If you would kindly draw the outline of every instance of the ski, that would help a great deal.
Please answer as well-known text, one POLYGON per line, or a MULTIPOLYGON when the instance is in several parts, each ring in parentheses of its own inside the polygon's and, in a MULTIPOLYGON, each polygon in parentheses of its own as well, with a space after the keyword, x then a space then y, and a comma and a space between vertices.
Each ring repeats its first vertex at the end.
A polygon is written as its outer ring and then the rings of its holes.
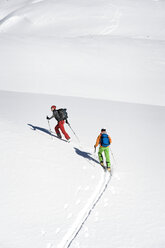
POLYGON ((69 143, 68 140, 66 140, 58 136, 55 132, 51 131, 51 136, 63 141, 69 143))
POLYGON ((109 171, 108 169, 105 165, 101 165, 101 164, 99 165, 103 168, 104 172, 106 172, 110 173, 111 177, 112 175, 112 170, 110 169, 109 171))

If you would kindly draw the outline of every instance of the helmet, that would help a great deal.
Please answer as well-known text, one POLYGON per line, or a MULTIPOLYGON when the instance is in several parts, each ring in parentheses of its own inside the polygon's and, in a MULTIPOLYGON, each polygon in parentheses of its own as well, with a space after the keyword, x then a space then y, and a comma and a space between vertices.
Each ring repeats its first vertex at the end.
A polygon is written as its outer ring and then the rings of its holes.
POLYGON ((50 109, 56 109, 56 106, 54 105, 50 107, 52 108, 50 109))

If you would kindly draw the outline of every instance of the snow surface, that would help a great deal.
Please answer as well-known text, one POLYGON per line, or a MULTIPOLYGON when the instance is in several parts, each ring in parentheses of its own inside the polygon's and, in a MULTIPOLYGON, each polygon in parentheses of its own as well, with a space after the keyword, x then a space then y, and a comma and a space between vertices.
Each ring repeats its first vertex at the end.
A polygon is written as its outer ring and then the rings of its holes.
MULTIPOLYGON (((69 247, 113 247, 117 248, 130 247, 140 248, 145 247, 164 247, 165 241, 164 233, 165 229, 165 203, 164 199, 165 187, 164 174, 165 170, 164 163, 164 140, 165 108, 161 107, 97 100, 49 95, 2 92, 0 92, 1 133, 0 139, 1 155, 0 192, 1 197, 0 226, 1 233, 0 240, 1 247, 34 248, 66 247, 80 227, 80 231, 69 247), (70 129, 66 126, 67 131, 72 137, 72 142, 69 144, 49 135, 49 128, 45 116, 50 114, 50 106, 55 103, 60 107, 68 107, 70 124, 82 143, 80 145, 70 129), (111 155, 113 167, 113 175, 106 189, 101 198, 97 200, 105 188, 105 184, 109 179, 97 162, 97 158, 93 153, 93 146, 101 127, 107 127, 108 131, 112 138, 112 150, 116 163, 111 155), (80 226, 96 201, 97 203, 86 222, 80 226), (107 114, 103 116, 103 109, 107 114)), ((52 131, 55 124, 53 119, 50 124, 52 131)))
MULTIPOLYGON (((164 178, 165 166, 164 150, 165 102, 164 70, 165 60, 165 27, 165 2, 160 0, 141 0, 137 1, 123 0, 82 0, 0 0, 0 150, 0 248, 137 248, 165 248, 165 182, 164 178), (70 124, 80 140, 78 141, 69 126, 65 125, 67 131, 72 139, 71 143, 58 139, 55 134, 51 135, 46 117, 51 115, 50 106, 55 104, 58 108, 67 107, 70 124), (94 153, 93 146, 102 127, 106 128, 112 139, 111 156, 113 175, 104 172, 98 163, 97 154, 94 153)), ((56 120, 50 120, 52 131, 56 124, 56 120)))
POLYGON ((165 1, 143 0, 89 0, 45 0, 39 1, 31 0, 27 1, 23 0, 0 0, 0 71, 1 90, 10 90, 26 92, 46 93, 60 95, 65 95, 112 100, 160 105, 165 105, 165 88, 164 84, 165 70, 165 29, 164 25, 165 21, 165 1))

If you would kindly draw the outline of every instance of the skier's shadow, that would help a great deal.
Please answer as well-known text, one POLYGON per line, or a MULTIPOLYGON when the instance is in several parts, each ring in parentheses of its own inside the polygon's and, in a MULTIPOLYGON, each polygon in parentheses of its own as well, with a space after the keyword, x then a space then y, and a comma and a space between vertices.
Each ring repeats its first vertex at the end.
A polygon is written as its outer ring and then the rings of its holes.
POLYGON ((90 161, 92 161, 99 164, 99 162, 91 156, 91 153, 86 152, 82 151, 75 147, 74 148, 76 153, 81 156, 89 160, 90 161))
POLYGON ((50 135, 51 135, 51 132, 47 129, 41 127, 35 126, 31 124, 26 124, 29 126, 34 130, 38 130, 50 135))
MULTIPOLYGON (((48 129, 36 126, 35 126, 31 124, 26 124, 32 128, 32 130, 36 131, 34 130, 38 130, 49 135, 58 139, 60 138, 58 136, 54 134, 50 131, 48 129)), ((66 142, 67 142, 67 141, 61 138, 59 139, 66 142)))
POLYGON ((31 124, 26 124, 32 128, 32 130, 36 131, 34 130, 38 130, 42 132, 52 136, 58 138, 57 136, 51 133, 48 129, 36 126, 35 126, 31 124))

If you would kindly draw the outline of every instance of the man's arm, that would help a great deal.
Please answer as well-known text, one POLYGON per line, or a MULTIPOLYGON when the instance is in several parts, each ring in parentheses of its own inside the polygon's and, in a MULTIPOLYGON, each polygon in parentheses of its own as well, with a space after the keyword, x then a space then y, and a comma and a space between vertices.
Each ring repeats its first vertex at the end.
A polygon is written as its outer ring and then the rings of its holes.
POLYGON ((94 146, 95 148, 99 145, 101 136, 101 134, 97 137, 96 144, 94 146))
POLYGON ((111 145, 112 141, 112 140, 110 136, 108 135, 109 141, 111 145))
POLYGON ((47 116, 46 119, 49 120, 53 118, 55 116, 53 115, 50 117, 47 116))

